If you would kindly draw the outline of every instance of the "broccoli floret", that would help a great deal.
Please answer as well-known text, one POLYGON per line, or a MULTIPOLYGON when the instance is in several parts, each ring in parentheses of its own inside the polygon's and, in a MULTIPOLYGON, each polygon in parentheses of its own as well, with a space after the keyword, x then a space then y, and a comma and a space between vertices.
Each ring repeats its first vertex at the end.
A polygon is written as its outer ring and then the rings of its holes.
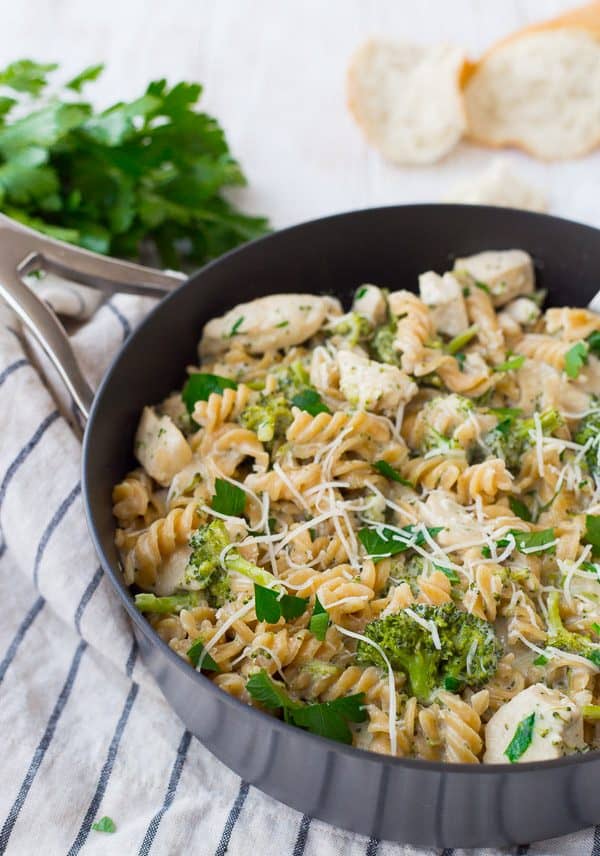
MULTIPOLYGON (((407 610, 371 622, 365 627, 364 635, 379 645, 387 656, 393 669, 404 672, 408 678, 411 692, 421 701, 429 701, 436 689, 446 686, 456 691, 466 686, 476 688, 487 682, 495 673, 502 648, 495 636, 492 625, 477 617, 461 611, 450 602, 439 606, 418 604, 407 610), (431 631, 413 618, 411 612, 428 623, 431 631), (436 633, 441 647, 436 648, 436 633)), ((384 667, 383 660, 377 650, 364 641, 360 641, 357 648, 357 661, 384 667)))
POLYGON ((372 327, 367 318, 352 310, 340 318, 335 319, 327 328, 327 332, 332 335, 338 335, 344 337, 350 347, 353 347, 361 341, 368 339, 372 332, 372 327))
POLYGON ((310 660, 302 665, 300 671, 307 673, 316 678, 322 678, 336 676, 340 671, 340 667, 329 662, 317 660, 310 660))
POLYGON ((435 449, 439 454, 444 454, 452 450, 456 450, 461 448, 460 443, 453 438, 447 437, 432 427, 428 425, 424 432, 423 440, 421 444, 421 451, 425 453, 435 449))
POLYGON ((245 427, 256 432, 259 440, 265 443, 269 443, 275 438, 282 438, 292 421, 291 405, 283 395, 273 395, 269 396, 261 395, 257 403, 247 406, 241 415, 240 420, 245 427))
POLYGON ((308 371, 301 360, 295 360, 294 362, 281 368, 275 372, 275 376, 277 383, 277 388, 288 401, 308 387, 310 384, 310 376, 308 371))
POLYGON ((578 430, 574 438, 576 443, 583 445, 593 440, 586 452, 585 457, 589 472, 596 480, 600 479, 600 410, 589 414, 581 420, 578 430))
POLYGON ((369 347, 373 358, 379 361, 400 367, 400 354, 394 349, 394 342, 396 329, 396 325, 395 321, 389 321, 387 324, 377 327, 369 343, 369 347))
POLYGON ((157 597, 154 593, 142 593, 136 594, 134 600, 136 608, 143 613, 150 613, 163 614, 178 613, 183 609, 191 609, 198 605, 199 599, 199 594, 197 590, 168 596, 157 597))
MULTIPOLYGON (((535 430, 535 422, 533 418, 525 418, 510 416, 500 420, 496 427, 487 433, 483 439, 484 445, 490 454, 504 460, 509 470, 518 471, 520 467, 522 457, 525 452, 533 443, 532 434, 535 430)), ((550 435, 563 423, 560 414, 555 409, 550 409, 540 414, 540 420, 542 431, 545 435, 550 435)))
POLYGON ((224 522, 218 519, 200 527, 191 536, 189 542, 192 552, 185 573, 185 584, 192 589, 206 590, 218 606, 230 598, 230 584, 227 572, 236 572, 248 577, 261 586, 280 589, 279 581, 269 572, 247 560, 234 548, 226 552, 222 559, 223 552, 231 542, 224 522))
POLYGON ((548 633, 547 644, 560 650, 587 658, 600 668, 600 646, 595 644, 585 636, 569 631, 564 626, 560 614, 560 593, 552 590, 548 599, 548 633))

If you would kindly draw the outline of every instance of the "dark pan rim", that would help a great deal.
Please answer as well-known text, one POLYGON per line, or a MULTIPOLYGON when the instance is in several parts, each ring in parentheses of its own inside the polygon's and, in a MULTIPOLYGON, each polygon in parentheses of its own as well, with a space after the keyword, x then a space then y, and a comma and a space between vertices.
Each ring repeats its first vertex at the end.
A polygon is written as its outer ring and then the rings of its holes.
POLYGON ((158 647, 173 665, 195 680, 198 686, 214 695, 218 694, 219 700, 243 715, 256 718, 263 726, 268 716, 272 727, 284 737, 291 730, 324 752, 338 752, 358 760, 361 754, 366 755, 371 763, 436 773, 502 775, 516 775, 538 770, 543 771, 600 761, 600 749, 552 760, 520 763, 472 764, 428 761, 421 759, 389 756, 334 741, 302 730, 243 702, 221 689, 202 673, 195 670, 163 641, 135 606, 129 591, 104 550, 96 529, 88 493, 87 463, 90 452, 90 429, 101 407, 105 390, 110 383, 121 359, 156 313, 160 312, 164 303, 174 299, 181 288, 188 287, 197 282, 204 272, 228 263, 231 258, 258 244, 264 245, 284 234, 323 224, 333 224, 348 217, 412 209, 418 210, 440 208, 450 211, 468 208, 482 212, 555 223, 559 226, 574 227, 594 234, 600 242, 600 229, 586 224, 546 214, 505 207, 446 203, 420 203, 414 204, 384 206, 347 211, 292 225, 240 246, 210 262, 193 274, 174 291, 161 300, 144 318, 112 360, 97 389, 84 435, 82 455, 82 481, 84 505, 88 526, 93 543, 102 565, 131 620, 151 644, 158 647))

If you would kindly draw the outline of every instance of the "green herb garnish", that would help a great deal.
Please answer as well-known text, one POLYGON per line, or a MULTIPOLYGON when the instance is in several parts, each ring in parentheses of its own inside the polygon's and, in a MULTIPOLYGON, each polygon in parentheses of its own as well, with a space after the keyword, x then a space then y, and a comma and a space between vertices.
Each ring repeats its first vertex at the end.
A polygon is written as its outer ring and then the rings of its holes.
POLYGON ((211 671, 220 672, 220 668, 208 652, 206 652, 204 644, 201 639, 197 639, 187 651, 187 655, 195 669, 197 669, 200 663, 200 668, 204 670, 211 671))
POLYGON ((309 599, 286 594, 282 595, 275 589, 266 588, 256 583, 254 584, 255 608, 257 619, 274 625, 282 616, 287 620, 291 620, 300 616, 306 611, 309 599))
POLYGON ((217 478, 215 482, 215 494, 212 499, 211 504, 211 508, 217 512, 229 516, 240 517, 243 513, 246 501, 246 496, 244 492, 240 487, 229 482, 224 479, 217 478))
POLYGON ((330 702, 307 704, 292 699, 283 685, 271 679, 264 669, 248 678, 246 689, 255 701, 270 709, 282 709, 286 721, 298 727, 303 728, 312 733, 348 744, 352 743, 352 734, 347 722, 366 722, 367 714, 364 708, 365 698, 364 692, 340 698, 330 702))
POLYGON ((306 411, 312 416, 316 416, 320 413, 329 413, 331 412, 327 406, 322 400, 320 395, 316 390, 308 388, 302 391, 293 396, 291 402, 300 409, 306 411))
MULTIPOLYGON (((359 530, 357 535, 368 556, 376 562, 384 558, 406 551, 414 545, 421 546, 426 540, 423 530, 412 525, 409 525, 399 530, 383 527, 374 528, 366 527, 359 530)), ((442 531, 443 527, 428 527, 427 532, 433 538, 442 531)))
POLYGON ((326 637, 326 633, 330 622, 329 616, 326 610, 321 603, 318 596, 315 596, 315 602, 312 615, 310 620, 309 627, 310 632, 319 640, 324 641, 326 637))
POLYGON ((231 329, 227 335, 227 338, 233 338, 240 330, 242 324, 245 319, 243 315, 236 320, 231 329))
POLYGON ((165 80, 152 81, 140 97, 97 111, 79 95, 83 87, 98 78, 104 67, 92 65, 47 95, 46 88, 57 66, 20 59, 0 72, 0 83, 15 91, 15 97, 0 100, 0 209, 13 218, 41 232, 100 253, 138 260, 156 255, 163 266, 175 269, 196 267, 234 247, 267 232, 267 220, 245 216, 221 193, 225 188, 246 184, 239 164, 232 158, 224 132, 214 118, 197 109, 202 90, 199 84, 182 82, 170 88, 165 80))
POLYGON ((587 362, 588 356, 588 347, 585 342, 578 342, 565 353, 565 371, 568 377, 572 379, 577 378, 583 366, 587 362))
POLYGON ((357 291, 355 295, 355 300, 360 300, 367 292, 367 286, 361 286, 357 291))
POLYGON ((226 388, 237 389, 237 383, 228 378, 206 373, 193 373, 189 377, 182 391, 182 398, 187 410, 191 414, 197 401, 207 401, 212 393, 222 394, 226 388))
POLYGON ((378 470, 381 474, 387 478, 414 489, 413 483, 403 478, 399 472, 395 469, 385 460, 380 460, 373 464, 374 468, 378 470))
POLYGON ((532 713, 521 721, 518 726, 512 739, 508 745, 504 753, 511 763, 515 763, 525 752, 531 744, 533 737, 535 717, 535 713, 532 713))
POLYGON ((475 280, 474 285, 488 294, 492 294, 490 288, 487 284, 480 281, 475 280))
POLYGON ((525 521, 530 522, 532 521, 532 514, 528 507, 521 501, 513 496, 509 496, 509 505, 512 512, 517 516, 525 521))
POLYGON ((454 692, 458 691, 461 687, 461 682, 457 678, 450 676, 446 676, 444 679, 444 689, 450 692, 454 692))
POLYGON ((105 816, 98 820, 97 822, 93 823, 91 828, 96 831, 106 833, 116 833, 116 826, 113 820, 109 816, 105 816))
POLYGON ((525 360, 525 355, 516 355, 508 358, 507 360, 494 366, 492 371, 499 372, 503 372, 517 370, 522 367, 525 360))
POLYGON ((537 666, 542 666, 546 665, 549 661, 547 657, 546 656, 542 654, 533 660, 533 664, 537 666))
POLYGON ((443 573, 449 579, 451 583, 459 583, 460 579, 456 571, 453 569, 433 563, 435 568, 443 573))
POLYGON ((600 556, 600 516, 592 515, 586 515, 586 528, 584 538, 587 543, 592 545, 592 555, 596 556, 600 556))

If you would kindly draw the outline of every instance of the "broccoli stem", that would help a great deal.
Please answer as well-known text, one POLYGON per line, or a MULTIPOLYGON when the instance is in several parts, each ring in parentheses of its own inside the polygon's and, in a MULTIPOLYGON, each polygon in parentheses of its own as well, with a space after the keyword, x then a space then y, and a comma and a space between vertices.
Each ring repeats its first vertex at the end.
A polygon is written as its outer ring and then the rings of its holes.
POLYGON ((446 349, 447 353, 452 355, 458 352, 476 336, 479 330, 478 325, 474 324, 455 337, 447 344, 446 349))
POLYGON ((232 550, 224 557, 224 564, 227 570, 239 573, 249 578, 254 582, 264 587, 282 590, 280 583, 274 575, 242 557, 236 550, 232 550))
POLYGON ((154 613, 159 614, 178 613, 183 609, 190 609, 198 605, 199 599, 199 593, 195 591, 185 593, 159 597, 151 593, 142 593, 136 594, 134 600, 136 608, 143 613, 154 613))
POLYGON ((589 719, 596 720, 600 720, 600 705, 594 704, 591 704, 582 706, 582 714, 584 718, 589 719))

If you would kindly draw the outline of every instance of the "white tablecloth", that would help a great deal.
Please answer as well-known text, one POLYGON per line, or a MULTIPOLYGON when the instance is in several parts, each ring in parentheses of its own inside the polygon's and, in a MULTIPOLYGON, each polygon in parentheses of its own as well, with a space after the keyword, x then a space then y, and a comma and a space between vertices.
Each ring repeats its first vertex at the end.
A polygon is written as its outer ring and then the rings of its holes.
MULTIPOLYGON (((60 404, 42 382, 14 319, 3 313, 0 328, 0 619, 0 854, 205 854, 317 856, 383 856, 416 852, 413 848, 357 837, 301 816, 244 784, 192 738, 164 702, 139 661, 128 625, 101 571, 85 530, 79 480, 79 440, 59 412, 60 404), (91 830, 91 824, 104 814, 113 817, 118 829, 114 836, 91 830)), ((492 155, 464 144, 436 167, 403 170, 389 167, 365 147, 344 108, 343 74, 349 53, 367 35, 380 33, 424 40, 452 39, 475 51, 516 26, 566 8, 564 2, 401 2, 234 0, 228 2, 109 0, 94 5, 74 0, 23 1, 4 5, 0 33, 0 62, 24 56, 62 61, 69 73, 102 58, 110 65, 97 89, 100 103, 137 94, 150 77, 198 79, 206 84, 205 107, 220 117, 251 184, 238 198, 248 209, 268 213, 277 226, 340 210, 397 202, 437 200, 457 178, 486 166, 492 155)), ((549 191, 553 212, 600 225, 597 193, 600 155, 567 164, 543 165, 513 153, 507 156, 518 172, 549 191)), ((74 345, 91 382, 97 383, 110 357, 148 308, 148 301, 119 296, 103 306, 75 337, 74 345)), ((530 847, 530 853, 600 856, 600 829, 530 847)))

